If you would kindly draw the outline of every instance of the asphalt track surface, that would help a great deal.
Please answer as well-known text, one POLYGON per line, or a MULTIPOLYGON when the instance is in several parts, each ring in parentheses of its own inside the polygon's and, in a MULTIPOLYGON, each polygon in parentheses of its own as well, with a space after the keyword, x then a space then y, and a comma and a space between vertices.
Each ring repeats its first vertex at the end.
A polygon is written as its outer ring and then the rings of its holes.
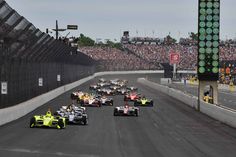
MULTIPOLYGON (((133 76, 122 75, 118 76, 109 76, 108 78, 116 77, 128 79, 130 83, 139 87, 139 91, 149 97, 153 98, 155 104, 153 108, 140 108, 140 117, 113 117, 113 107, 87 108, 89 117, 89 125, 85 126, 73 125, 68 125, 64 130, 36 128, 29 128, 29 120, 35 114, 44 114, 46 110, 50 107, 54 110, 61 106, 71 102, 69 98, 70 92, 64 94, 55 99, 20 119, 0 127, 0 156, 3 157, 59 157, 63 156, 68 157, 236 157, 236 130, 230 127, 208 117, 183 104, 179 101, 171 98, 167 96, 143 85, 136 83, 136 78, 141 76, 139 75, 133 76)), ((114 106, 123 105, 123 96, 116 96, 114 99, 114 106)), ((95 82, 93 80, 78 87, 83 90, 87 90, 90 83, 95 82)))

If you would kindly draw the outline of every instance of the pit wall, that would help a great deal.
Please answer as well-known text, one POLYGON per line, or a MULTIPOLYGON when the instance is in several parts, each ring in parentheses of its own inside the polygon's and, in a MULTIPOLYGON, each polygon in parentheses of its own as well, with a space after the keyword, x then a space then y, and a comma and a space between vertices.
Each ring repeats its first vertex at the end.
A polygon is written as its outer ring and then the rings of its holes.
MULTIPOLYGON (((236 110, 234 110, 224 107, 218 106, 213 104, 205 103, 204 101, 200 101, 200 112, 201 112, 215 119, 228 125, 236 128, 236 110)), ((182 92, 182 91, 167 87, 147 80, 143 78, 139 78, 138 81, 140 83, 154 89, 166 94, 173 98, 174 98, 195 109, 197 109, 198 103, 198 98, 195 96, 182 92)))

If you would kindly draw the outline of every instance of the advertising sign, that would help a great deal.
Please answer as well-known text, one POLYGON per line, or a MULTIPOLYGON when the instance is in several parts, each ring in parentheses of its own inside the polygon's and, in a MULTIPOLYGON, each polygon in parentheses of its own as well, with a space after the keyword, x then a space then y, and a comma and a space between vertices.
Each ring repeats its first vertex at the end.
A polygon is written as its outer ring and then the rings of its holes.
POLYGON ((43 85, 43 78, 39 78, 38 81, 38 86, 42 87, 43 85))
POLYGON ((172 53, 174 52, 170 53, 170 64, 178 64, 180 61, 180 54, 178 53, 172 53))
POLYGON ((8 90, 7 83, 8 82, 1 82, 1 94, 6 95, 8 93, 7 88, 8 90))

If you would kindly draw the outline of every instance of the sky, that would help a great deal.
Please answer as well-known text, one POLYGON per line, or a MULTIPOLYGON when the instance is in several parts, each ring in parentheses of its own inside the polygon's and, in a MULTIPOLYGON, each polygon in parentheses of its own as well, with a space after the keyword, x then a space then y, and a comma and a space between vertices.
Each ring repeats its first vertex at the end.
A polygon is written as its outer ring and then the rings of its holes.
MULTIPOLYGON (((78 25, 78 31, 68 31, 60 34, 65 35, 70 32, 69 36, 77 36, 82 33, 96 40, 97 38, 115 40, 119 41, 119 40, 122 35, 123 31, 129 31, 131 36, 138 36, 145 37, 145 36, 162 38, 169 34, 177 39, 180 37, 187 37, 189 32, 197 32, 198 0, 6 0, 7 3, 21 15, 31 22, 37 27, 43 31, 47 28, 55 28, 55 21, 58 20, 60 28, 66 28, 67 24, 73 24, 78 25)), ((221 39, 236 38, 236 0, 221 0, 221 39)))

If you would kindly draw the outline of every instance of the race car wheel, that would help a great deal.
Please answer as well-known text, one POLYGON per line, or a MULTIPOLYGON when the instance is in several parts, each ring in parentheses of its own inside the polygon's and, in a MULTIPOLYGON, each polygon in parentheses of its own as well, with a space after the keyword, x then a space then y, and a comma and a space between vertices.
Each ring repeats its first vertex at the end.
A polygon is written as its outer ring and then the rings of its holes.
POLYGON ((74 94, 71 94, 71 98, 73 101, 74 97, 74 94))
POLYGON ((137 109, 135 109, 135 116, 138 117, 139 115, 139 113, 137 109))
POLYGON ((83 125, 88 125, 88 120, 85 116, 83 119, 83 125))
POLYGON ((30 128, 33 128, 34 127, 36 123, 36 119, 33 117, 32 119, 31 117, 30 124, 30 128))
POLYGON ((98 107, 101 107, 103 105, 100 103, 98 103, 98 107))
POLYGON ((112 99, 110 103, 111 105, 112 107, 113 105, 113 101, 112 99))
POLYGON ((118 110, 116 109, 114 109, 114 113, 113 114, 114 116, 118 116, 118 110))
POLYGON ((84 106, 84 101, 80 101, 80 105, 83 106, 84 106))
POLYGON ((65 128, 65 126, 63 120, 64 119, 59 119, 58 122, 58 124, 60 128, 61 129, 65 128))
POLYGON ((151 107, 153 107, 153 101, 151 101, 150 104, 151 107))

